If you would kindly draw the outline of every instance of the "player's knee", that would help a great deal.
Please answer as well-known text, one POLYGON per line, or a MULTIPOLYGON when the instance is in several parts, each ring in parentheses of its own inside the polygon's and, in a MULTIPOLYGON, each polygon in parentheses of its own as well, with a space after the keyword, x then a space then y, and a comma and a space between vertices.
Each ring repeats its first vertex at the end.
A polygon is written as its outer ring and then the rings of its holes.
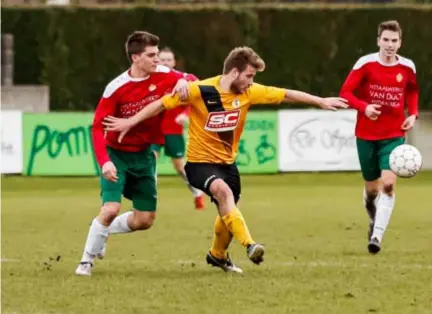
POLYGON ((103 224, 107 225, 111 223, 116 217, 118 214, 120 210, 121 204, 116 202, 108 202, 108 203, 103 204, 100 216, 101 219, 103 224))
POLYGON ((176 165, 178 164, 174 165, 174 167, 176 171, 179 175, 183 175, 184 171, 184 167, 181 165, 176 165))
POLYGON ((369 200, 373 200, 377 198, 375 197, 377 197, 379 193, 379 189, 378 188, 374 188, 374 189, 367 190, 366 193, 366 198, 369 200))
POLYGON ((383 192, 390 195, 393 193, 394 189, 394 182, 390 181, 383 181, 383 192))
POLYGON ((183 174, 184 170, 184 164, 183 159, 173 159, 173 165, 178 174, 183 174))
POLYGON ((396 176, 392 174, 391 175, 387 175, 387 172, 382 178, 382 188, 383 192, 389 195, 390 195, 393 193, 395 184, 396 182, 396 176))
POLYGON ((216 200, 220 202, 225 200, 231 196, 232 192, 228 185, 221 179, 216 179, 211 185, 210 190, 213 196, 216 200))
POLYGON ((365 190, 366 198, 369 200, 373 200, 378 196, 379 192, 380 182, 379 180, 374 180, 376 181, 366 181, 365 184, 365 190))
POLYGON ((151 228, 155 220, 156 216, 154 212, 137 212, 137 210, 134 214, 134 230, 145 230, 151 228))

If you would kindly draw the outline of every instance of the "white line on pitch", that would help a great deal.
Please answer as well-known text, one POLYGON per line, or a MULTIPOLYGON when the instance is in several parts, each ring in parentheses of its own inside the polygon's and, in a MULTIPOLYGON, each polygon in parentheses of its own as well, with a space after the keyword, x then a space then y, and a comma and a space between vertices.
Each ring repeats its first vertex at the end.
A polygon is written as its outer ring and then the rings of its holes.
POLYGON ((10 262, 17 262, 20 260, 16 259, 4 258, 1 258, 1 263, 10 262))

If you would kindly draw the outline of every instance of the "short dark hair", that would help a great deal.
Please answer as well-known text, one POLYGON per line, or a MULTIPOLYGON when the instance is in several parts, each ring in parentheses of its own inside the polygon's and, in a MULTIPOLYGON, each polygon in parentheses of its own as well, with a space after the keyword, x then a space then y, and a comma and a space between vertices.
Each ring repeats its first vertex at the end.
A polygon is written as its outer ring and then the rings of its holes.
POLYGON ((159 43, 159 37, 155 35, 148 32, 142 31, 135 31, 129 35, 126 41, 125 46, 126 53, 128 58, 131 63, 132 61, 132 54, 139 54, 143 52, 147 46, 157 46, 159 43))
POLYGON ((242 73, 246 68, 249 65, 255 68, 258 72, 262 72, 265 68, 265 64, 263 60, 252 48, 248 47, 237 47, 232 50, 224 61, 223 74, 229 73, 233 68, 237 68, 242 73))
POLYGON ((400 33, 399 34, 400 38, 402 38, 402 30, 399 24, 396 20, 392 20, 388 21, 385 21, 379 24, 378 29, 378 37, 381 37, 382 33, 386 30, 387 30, 400 33))

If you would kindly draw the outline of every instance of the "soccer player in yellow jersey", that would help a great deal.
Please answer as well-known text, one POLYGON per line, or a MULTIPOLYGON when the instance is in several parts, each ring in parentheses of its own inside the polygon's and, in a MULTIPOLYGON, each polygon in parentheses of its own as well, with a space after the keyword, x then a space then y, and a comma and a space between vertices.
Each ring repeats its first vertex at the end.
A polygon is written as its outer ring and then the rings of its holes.
POLYGON ((191 82, 188 86, 188 99, 182 102, 177 95, 167 95, 145 107, 134 116, 127 119, 116 118, 111 116, 105 118, 106 131, 120 131, 119 142, 132 127, 161 112, 186 104, 191 104, 187 158, 185 171, 190 184, 208 194, 216 205, 219 213, 215 220, 213 244, 206 257, 208 263, 225 271, 242 272, 240 268, 233 264, 229 257, 227 250, 233 237, 245 247, 247 255, 253 263, 260 264, 263 260, 264 246, 254 241, 243 217, 237 206, 241 192, 241 185, 239 172, 235 162, 239 140, 242 134, 249 108, 255 104, 304 103, 312 104, 323 109, 334 110, 347 107, 345 100, 340 98, 322 98, 299 91, 266 86, 254 83, 254 78, 257 72, 262 72, 266 66, 264 62, 250 47, 237 47, 230 52, 225 61, 222 75, 196 82, 191 82))

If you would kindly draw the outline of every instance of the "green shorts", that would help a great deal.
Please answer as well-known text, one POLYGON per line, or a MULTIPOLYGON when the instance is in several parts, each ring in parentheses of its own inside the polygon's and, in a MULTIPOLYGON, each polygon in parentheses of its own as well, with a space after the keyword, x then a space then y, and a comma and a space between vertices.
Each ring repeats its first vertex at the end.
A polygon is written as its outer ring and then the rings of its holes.
POLYGON ((357 138, 357 148, 362 174, 365 181, 373 181, 381 177, 381 170, 390 170, 389 159, 390 154, 393 149, 398 146, 404 143, 405 139, 402 137, 397 137, 399 138, 394 138, 382 140, 365 140, 357 138))
POLYGON ((165 135, 165 144, 163 145, 152 144, 152 150, 158 153, 160 153, 162 146, 164 146, 164 154, 172 158, 183 158, 185 154, 185 142, 184 138, 182 134, 167 134, 169 135, 165 135))
POLYGON ((118 182, 107 181, 101 174, 101 191, 102 203, 111 202, 121 202, 122 195, 126 198, 132 201, 134 209, 142 211, 155 211, 157 204, 156 171, 156 161, 153 151, 149 148, 140 152, 126 152, 112 149, 108 147, 108 152, 111 160, 117 168, 118 182))

